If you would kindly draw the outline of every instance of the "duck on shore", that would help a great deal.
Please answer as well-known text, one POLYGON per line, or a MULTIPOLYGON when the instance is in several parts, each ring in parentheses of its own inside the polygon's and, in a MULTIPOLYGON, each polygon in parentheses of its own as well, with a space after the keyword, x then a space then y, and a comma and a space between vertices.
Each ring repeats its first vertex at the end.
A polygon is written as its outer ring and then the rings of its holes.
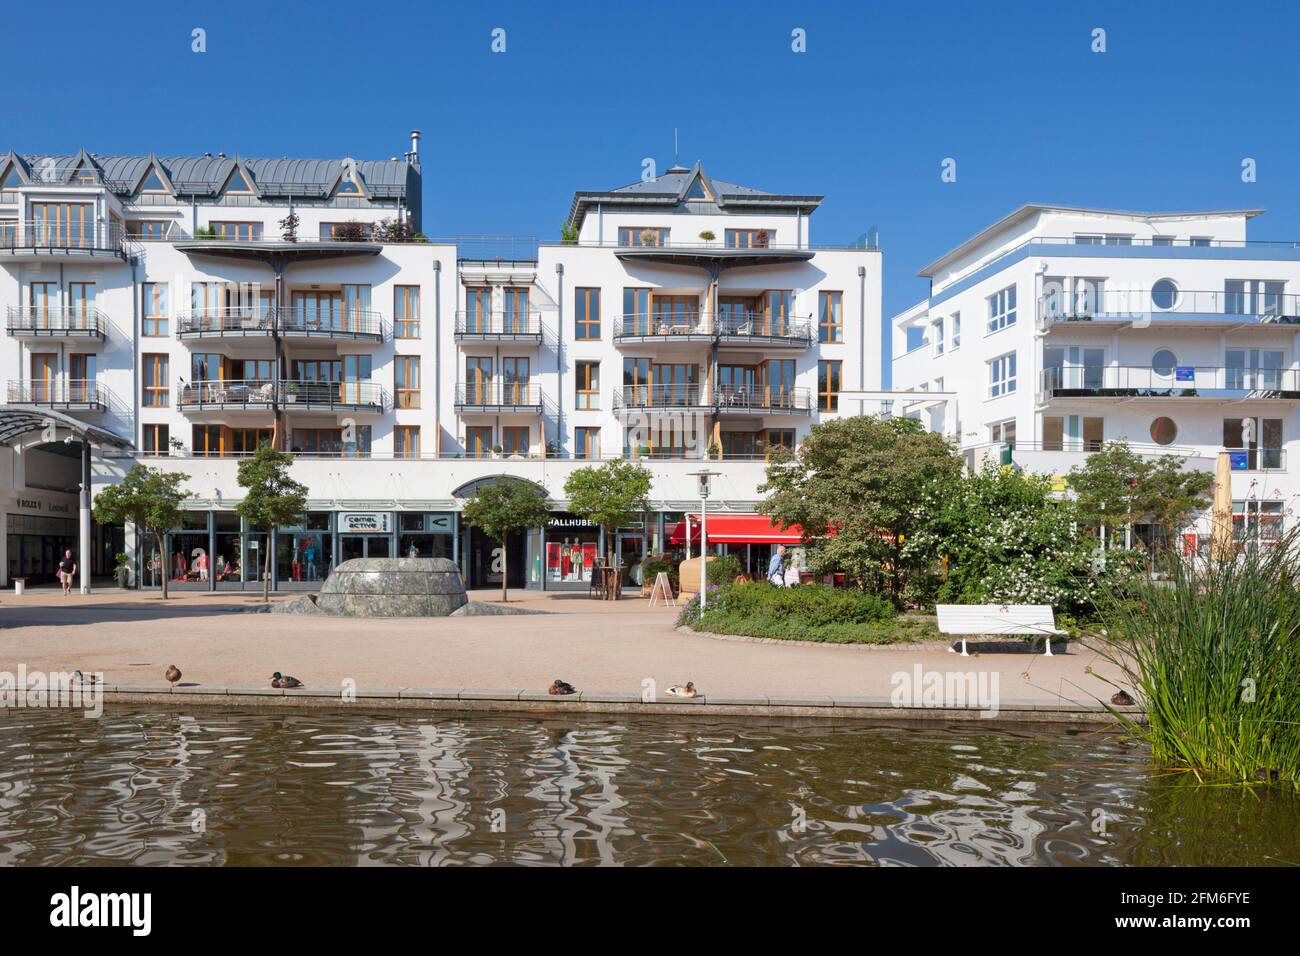
POLYGON ((294 677, 283 675, 277 670, 273 675, 271 681, 271 686, 278 689, 295 688, 305 686, 300 680, 294 677))
POLYGON ((556 678, 548 690, 549 695, 571 695, 577 692, 574 686, 558 678, 556 678))
POLYGON ((689 681, 684 686, 678 685, 671 686, 665 690, 666 696, 677 698, 694 698, 698 695, 694 683, 689 681))
POLYGON ((178 681, 183 677, 182 672, 174 664, 170 664, 166 670, 164 676, 173 689, 178 681))

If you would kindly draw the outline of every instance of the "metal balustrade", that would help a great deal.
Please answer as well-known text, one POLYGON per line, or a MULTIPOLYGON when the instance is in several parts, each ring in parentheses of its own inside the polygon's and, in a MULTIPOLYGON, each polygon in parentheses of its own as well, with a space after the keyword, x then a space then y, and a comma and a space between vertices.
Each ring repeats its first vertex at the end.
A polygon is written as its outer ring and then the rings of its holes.
POLYGON ((1280 293, 1173 290, 1104 289, 1100 291, 1051 292, 1039 297, 1038 316, 1042 324, 1098 321, 1149 320, 1156 323, 1210 317, 1231 321, 1253 320, 1263 323, 1300 324, 1300 296, 1280 293))
POLYGON ((695 384, 646 384, 644 385, 625 385, 615 391, 615 409, 634 410, 700 408, 708 407, 702 387, 695 384))
POLYGON ((1258 369, 1196 366, 1181 366, 1165 369, 1123 366, 1093 366, 1087 367, 1049 368, 1042 371, 1041 385, 1043 399, 1066 397, 1181 398, 1210 398, 1237 397, 1289 399, 1300 398, 1300 370, 1265 368, 1258 369))
POLYGON ((277 309, 255 306, 193 311, 181 314, 177 321, 177 334, 183 337, 267 335, 277 332, 282 335, 304 335, 309 337, 344 338, 369 338, 381 340, 384 336, 384 326, 381 314, 371 310, 348 309, 308 311, 300 308, 277 309))
POLYGON ((481 381, 456 385, 455 404, 457 409, 500 408, 540 409, 543 403, 540 386, 530 382, 481 381))
POLYGON ((85 379, 29 381, 8 381, 7 386, 7 403, 19 405, 35 405, 104 411, 108 409, 112 401, 112 393, 97 381, 85 379))
POLYGON ((5 222, 0 230, 0 251, 15 253, 26 251, 52 253, 109 253, 120 256, 125 254, 124 234, 120 225, 61 219, 57 220, 30 220, 5 222))
POLYGON ((812 411, 812 396, 810 390, 805 388, 787 388, 762 385, 731 386, 722 385, 716 389, 716 405, 720 411, 755 411, 771 413, 806 414, 812 411))
POLYGON ((43 337, 106 338, 106 316, 94 307, 57 308, 53 307, 22 307, 8 306, 6 312, 6 331, 13 337, 43 337))
POLYGON ((721 343, 740 342, 747 344, 780 344, 806 346, 811 345, 813 324, 811 316, 781 316, 757 311, 712 313, 695 311, 649 311, 621 315, 615 329, 615 339, 700 340, 717 338, 721 343))
POLYGON ((196 410, 206 408, 231 409, 269 409, 278 403, 283 409, 370 409, 382 411, 389 406, 387 392, 377 383, 365 381, 321 381, 253 379, 239 380, 200 381, 177 386, 177 406, 183 410, 196 410))
POLYGON ((511 340, 532 339, 541 340, 541 313, 536 311, 517 310, 515 311, 493 312, 457 311, 455 318, 454 335, 457 340, 477 340, 500 339, 511 340))

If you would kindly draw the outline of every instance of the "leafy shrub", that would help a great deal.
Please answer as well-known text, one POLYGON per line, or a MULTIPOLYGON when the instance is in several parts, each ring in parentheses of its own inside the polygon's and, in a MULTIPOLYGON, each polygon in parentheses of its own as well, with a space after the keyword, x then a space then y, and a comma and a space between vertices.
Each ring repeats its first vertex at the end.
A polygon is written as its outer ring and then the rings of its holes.
POLYGON ((670 555, 664 554, 647 556, 642 562, 642 580, 648 584, 653 584, 660 572, 666 573, 671 585, 676 589, 679 585, 679 565, 670 555))
POLYGON ((707 563, 706 579, 708 584, 715 585, 724 585, 731 584, 738 575, 742 574, 742 566, 738 557, 730 554, 711 556, 707 563))
POLYGON ((701 613, 697 596, 687 603, 679 616, 678 625, 709 632, 753 637, 840 643, 891 643, 931 636, 909 619, 905 628, 897 626, 896 613, 891 602, 877 595, 861 591, 837 589, 822 585, 803 585, 792 588, 776 588, 765 581, 709 588, 707 608, 701 613))

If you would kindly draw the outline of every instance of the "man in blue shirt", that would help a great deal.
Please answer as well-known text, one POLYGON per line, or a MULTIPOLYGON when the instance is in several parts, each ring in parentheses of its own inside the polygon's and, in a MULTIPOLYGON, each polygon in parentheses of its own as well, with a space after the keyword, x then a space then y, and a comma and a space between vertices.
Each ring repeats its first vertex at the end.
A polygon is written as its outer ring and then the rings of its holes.
POLYGON ((778 545, 770 560, 767 575, 769 581, 779 587, 784 586, 784 565, 785 545, 778 545))

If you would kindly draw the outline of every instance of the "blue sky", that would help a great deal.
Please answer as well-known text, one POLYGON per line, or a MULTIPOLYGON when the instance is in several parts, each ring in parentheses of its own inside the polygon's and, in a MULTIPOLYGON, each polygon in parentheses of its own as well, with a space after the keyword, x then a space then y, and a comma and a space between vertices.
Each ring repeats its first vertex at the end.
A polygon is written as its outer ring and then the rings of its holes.
POLYGON ((243 4, 137 0, 125 5, 66 0, 56 6, 12 3, 5 12, 5 92, 0 101, 0 150, 191 153, 383 158, 403 152, 410 128, 424 130, 425 231, 434 236, 501 234, 555 237, 576 188, 609 188, 639 179, 642 157, 669 165, 676 126, 684 163, 699 160, 718 178, 777 191, 823 194, 828 198, 813 220, 814 243, 849 243, 876 225, 885 251, 885 319, 926 294, 916 269, 1025 201, 1155 210, 1251 206, 1268 210, 1253 226, 1253 238, 1300 238, 1295 58, 1300 12, 1295 3, 1151 2, 855 3, 722 0, 546 3, 338 2, 243 4), (207 53, 191 52, 192 28, 207 30, 207 53), (791 30, 807 30, 807 53, 791 52, 791 30), (1242 183, 1241 160, 1256 159, 1258 181, 1242 183), (506 53, 491 53, 492 29, 506 30, 506 53), (955 158, 957 182, 941 183, 940 165, 955 158), (1093 28, 1106 30, 1106 53, 1091 52, 1093 28))

